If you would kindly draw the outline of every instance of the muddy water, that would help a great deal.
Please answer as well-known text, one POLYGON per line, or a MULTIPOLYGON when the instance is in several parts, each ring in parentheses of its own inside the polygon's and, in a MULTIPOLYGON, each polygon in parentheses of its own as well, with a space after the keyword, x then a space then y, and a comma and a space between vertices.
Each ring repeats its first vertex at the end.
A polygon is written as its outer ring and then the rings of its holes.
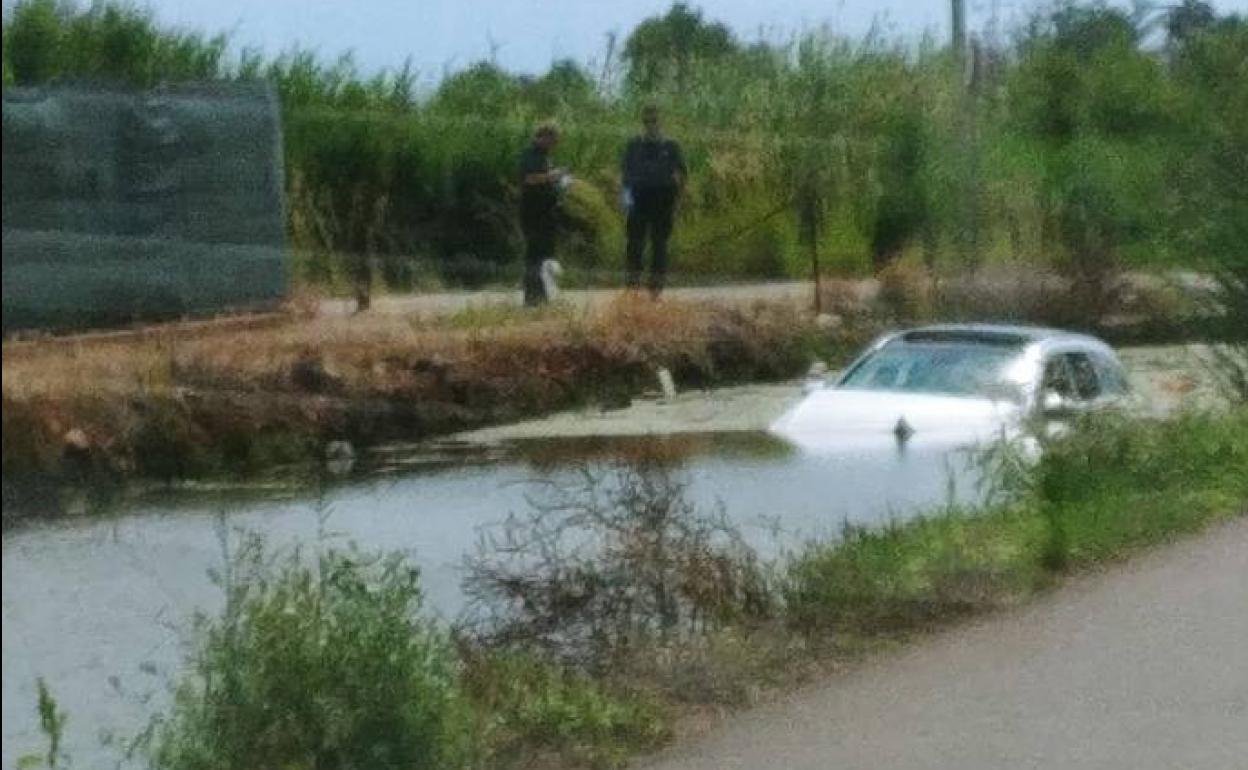
MULTIPOLYGON (((40 522, 3 533, 3 766, 10 769, 18 756, 41 748, 34 709, 36 677, 44 677, 69 715, 68 746, 79 767, 111 766, 114 754, 100 748, 99 732, 111 729, 130 735, 167 701, 167 684, 178 672, 189 620, 196 611, 214 612, 221 600, 207 573, 222 563, 221 528, 261 531, 277 546, 347 538, 366 548, 401 550, 422 568, 429 610, 451 621, 461 613, 461 563, 484 529, 513 512, 524 512, 533 480, 565 473, 577 463, 601 464, 647 452, 665 455, 689 483, 688 496, 703 506, 719 505, 763 554, 771 557, 808 539, 834 537, 845 520, 866 525, 906 517, 953 499, 975 499, 978 473, 965 455, 916 440, 904 452, 888 442, 833 453, 803 454, 759 432, 798 396, 796 385, 745 388, 678 398, 674 403, 642 402, 623 412, 574 413, 465 436, 457 443, 383 450, 351 480, 328 489, 320 501, 305 489, 239 490, 160 496, 125 504, 106 517, 40 522), (637 431, 676 434, 646 439, 626 436, 637 431)), ((1157 412, 1213 402, 1212 388, 1192 348, 1141 348, 1122 352, 1137 389, 1157 412)))
POLYGON ((429 611, 453 621, 463 610, 460 588, 462 557, 476 547, 480 534, 512 512, 525 512, 535 480, 556 477, 584 464, 598 468, 642 453, 663 455, 687 482, 689 498, 704 506, 719 505, 765 555, 774 555, 810 539, 834 536, 845 521, 868 524, 906 516, 954 497, 975 497, 975 468, 946 447, 910 446, 904 453, 888 443, 838 454, 804 455, 763 434, 742 432, 643 438, 523 440, 479 446, 407 447, 379 454, 376 467, 319 495, 295 491, 164 496, 133 503, 104 518, 64 520, 30 525, 5 534, 3 545, 3 765, 11 768, 17 757, 40 747, 34 710, 36 677, 43 676, 69 715, 69 747, 81 765, 97 766, 110 756, 98 743, 101 729, 131 735, 154 709, 167 702, 167 682, 177 674, 193 612, 218 610, 221 596, 207 575, 223 561, 222 529, 263 532, 274 545, 351 540, 366 548, 402 550, 422 569, 429 611))

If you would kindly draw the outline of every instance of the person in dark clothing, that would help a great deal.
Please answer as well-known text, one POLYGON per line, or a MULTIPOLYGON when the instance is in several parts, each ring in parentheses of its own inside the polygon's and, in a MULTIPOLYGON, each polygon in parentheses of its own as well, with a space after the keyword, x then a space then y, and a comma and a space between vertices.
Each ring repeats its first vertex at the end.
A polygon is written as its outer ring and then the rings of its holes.
POLYGON ((521 188, 520 219, 525 242, 525 270, 523 286, 525 304, 532 307, 549 301, 541 275, 543 262, 554 258, 559 185, 566 175, 564 171, 551 167, 550 154, 559 141, 559 130, 552 124, 542 124, 536 131, 532 142, 522 153, 520 161, 521 188))
POLYGON ((626 285, 631 289, 640 288, 647 235, 651 243, 652 255, 649 285, 652 295, 657 297, 663 289, 668 266, 667 244, 672 231, 676 203, 683 188, 687 172, 680 146, 661 134, 658 109, 652 105, 644 109, 642 114, 644 133, 628 142, 622 161, 623 194, 627 215, 626 285))

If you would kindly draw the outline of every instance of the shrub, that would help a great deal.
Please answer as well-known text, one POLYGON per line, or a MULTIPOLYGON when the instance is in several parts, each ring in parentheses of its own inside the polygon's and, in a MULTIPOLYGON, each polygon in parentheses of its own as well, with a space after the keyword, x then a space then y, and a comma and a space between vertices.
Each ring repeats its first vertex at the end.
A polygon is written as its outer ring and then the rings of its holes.
POLYGON ((1197 529, 1220 516, 1244 512, 1248 501, 1248 411, 1241 409, 1228 415, 1188 414, 1167 422, 1141 423, 1118 418, 1091 420, 1051 445, 1029 479, 1033 505, 1043 514, 1050 532, 1044 558, 1050 569, 1107 559, 1197 529))
POLYGON ((449 768, 465 763, 474 720, 458 685, 453 654, 444 635, 417 616, 421 601, 418 574, 399 558, 369 558, 353 550, 322 552, 310 566, 297 552, 281 558, 266 557, 261 539, 249 536, 220 577, 227 603, 220 618, 200 620, 191 674, 177 689, 170 713, 153 724, 136 748, 147 753, 152 767, 168 770, 275 767, 292 768, 449 768))
POLYGON ((586 468, 571 482, 550 481, 546 497, 532 500, 533 512, 525 518, 512 517, 482 542, 476 554, 469 559, 465 588, 479 614, 478 637, 490 646, 530 648, 586 669, 601 671, 646 641, 678 638, 727 624, 765 616, 771 610, 771 594, 755 554, 720 514, 703 513, 683 498, 684 485, 659 461, 643 458, 615 466, 609 479, 586 468))

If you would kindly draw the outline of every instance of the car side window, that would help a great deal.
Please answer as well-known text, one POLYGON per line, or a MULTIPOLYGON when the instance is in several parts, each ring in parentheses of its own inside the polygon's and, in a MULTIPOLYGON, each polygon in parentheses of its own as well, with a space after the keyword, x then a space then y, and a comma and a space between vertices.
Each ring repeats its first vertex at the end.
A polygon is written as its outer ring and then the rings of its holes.
POLYGON ((1090 402, 1100 398, 1103 392, 1102 382, 1097 367, 1089 355, 1075 352, 1055 355, 1046 364, 1044 372, 1043 387, 1045 391, 1056 393, 1064 398, 1076 401, 1090 402))
POLYGON ((1065 356, 1058 355, 1051 358, 1046 362, 1043 375, 1042 388, 1044 392, 1052 392, 1065 398, 1075 398, 1075 391, 1073 381, 1065 356))
POLYGON ((1076 399, 1084 401, 1093 401, 1100 397, 1102 393, 1101 383, 1096 368, 1088 355, 1083 353, 1070 353, 1065 356, 1072 375, 1076 399))

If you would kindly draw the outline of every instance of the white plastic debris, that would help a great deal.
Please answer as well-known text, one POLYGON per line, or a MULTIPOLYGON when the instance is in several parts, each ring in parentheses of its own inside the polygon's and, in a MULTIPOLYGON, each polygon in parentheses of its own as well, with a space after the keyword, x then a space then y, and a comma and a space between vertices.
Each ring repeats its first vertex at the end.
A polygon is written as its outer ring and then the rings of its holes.
POLYGON ((673 378, 669 370, 661 367, 658 371, 658 377, 664 400, 672 400, 676 397, 677 393, 673 378))
POLYGON ((563 274, 563 269, 560 263, 554 259, 547 259, 542 264, 540 272, 540 276, 547 299, 552 301, 556 299, 559 291, 557 279, 563 274))

